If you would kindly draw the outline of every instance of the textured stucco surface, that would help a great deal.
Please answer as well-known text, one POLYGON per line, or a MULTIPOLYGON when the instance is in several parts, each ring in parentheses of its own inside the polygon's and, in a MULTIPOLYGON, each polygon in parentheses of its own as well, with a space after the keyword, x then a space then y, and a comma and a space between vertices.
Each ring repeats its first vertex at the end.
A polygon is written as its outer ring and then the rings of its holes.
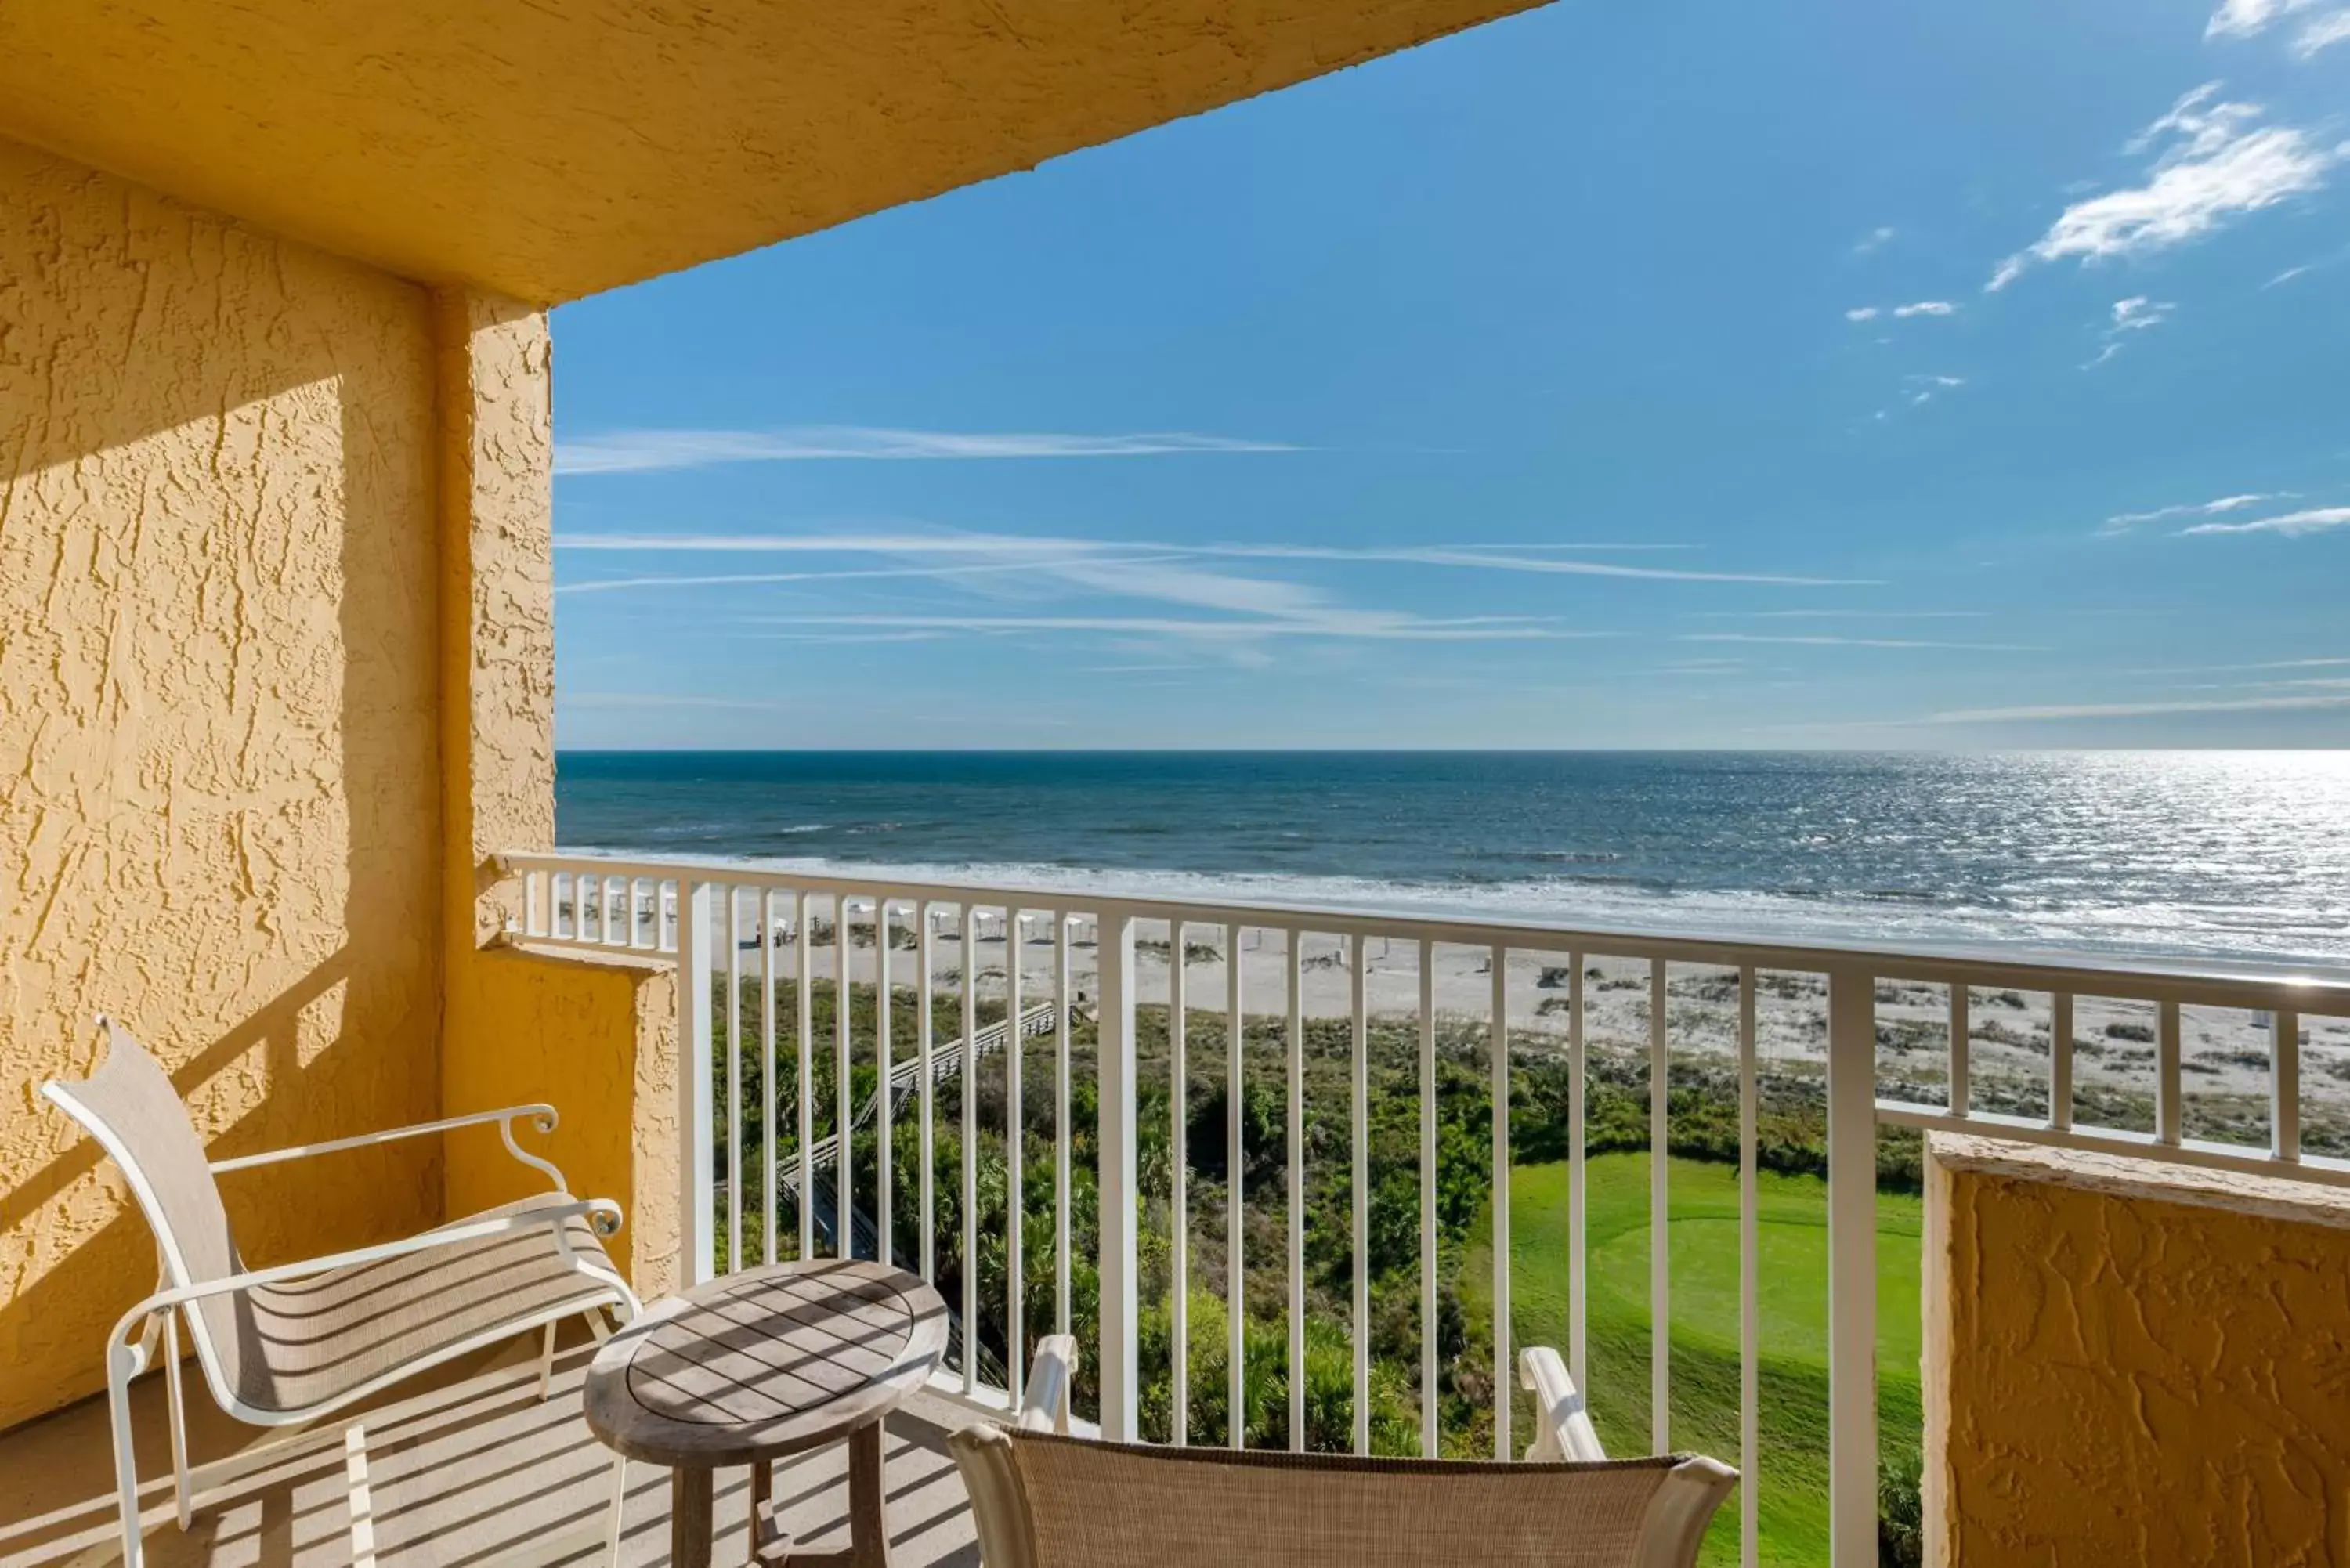
MULTIPOLYGON (((648 960, 500 947, 474 955, 465 1035, 453 1034, 445 1069, 452 1108, 546 1100, 556 1105, 561 1119, 553 1136, 518 1135, 525 1147, 555 1161, 579 1196, 610 1198, 622 1205, 627 1223, 610 1248, 643 1294, 658 1294, 673 1282, 676 1240, 672 967, 648 960)), ((543 1177, 512 1161, 493 1132, 471 1138, 451 1137, 446 1158, 450 1214, 468 1212, 545 1189, 543 1177)))
MULTIPOLYGON (((551 847, 554 836, 551 358, 545 313, 509 299, 452 288, 434 299, 440 410, 441 754, 442 761, 443 1103, 451 1114, 543 1099, 561 1114, 551 1153, 577 1194, 619 1200, 628 1220, 613 1248, 648 1293, 664 1285, 676 1241, 672 1066, 673 993, 667 966, 505 947, 499 940, 518 908, 515 884, 500 882, 492 859, 498 852, 551 847)), ((538 1176, 509 1160, 494 1137, 451 1138, 445 1168, 445 1212, 467 1214, 536 1189, 538 1176)))
POLYGON ((2243 1179, 2210 1179, 2124 1159, 2089 1160, 2011 1144, 1937 1137, 1929 1168, 1926 1392, 1929 1526, 1939 1533, 1938 1562, 1970 1564, 2140 1563, 2321 1564, 2350 1562, 2350 1233, 2341 1224, 2348 1197, 2243 1179))
MULTIPOLYGON (((426 294, 381 274, 247 230, 20 147, 0 142, 0 1426, 98 1386, 100 1342, 117 1313, 153 1285, 152 1244, 93 1145, 35 1095, 43 1078, 86 1072, 96 1056, 90 1013, 116 1013, 165 1061, 217 1153, 248 1151, 430 1117, 438 1112, 439 813, 432 326, 426 294)), ((264 1262, 408 1231, 439 1214, 438 1151, 427 1143, 224 1179, 244 1251, 264 1262)))
POLYGON ((482 286, 542 304, 574 297, 825 227, 1326 72, 1527 7, 1527 0, 962 0, 649 5, 639 0, 250 0, 231 8, 200 0, 14 0, 0 7, 0 131, 411 277, 482 286))

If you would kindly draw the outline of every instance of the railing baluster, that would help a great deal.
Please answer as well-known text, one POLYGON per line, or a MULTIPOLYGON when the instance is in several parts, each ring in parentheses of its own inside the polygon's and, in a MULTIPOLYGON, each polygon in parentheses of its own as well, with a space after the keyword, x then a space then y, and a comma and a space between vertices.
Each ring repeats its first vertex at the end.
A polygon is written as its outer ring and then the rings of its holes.
POLYGON ((1570 950, 1568 993, 1569 1013, 1569 1233, 1570 1273, 1568 1333, 1570 1370, 1577 1387, 1587 1391, 1590 1386, 1587 1356, 1586 1310, 1587 1242, 1586 1212, 1586 1058, 1585 954, 1570 950))
POLYGON ((736 1272, 742 1268, 742 1098, 740 988, 741 984, 740 888, 731 883, 724 886, 725 912, 724 929, 728 948, 725 992, 726 1018, 726 1135, 725 1163, 728 1231, 726 1248, 727 1272, 736 1272))
POLYGON ((1666 965, 1661 959, 1651 961, 1649 995, 1649 1251, 1651 1334, 1651 1453, 1670 1452, 1670 1342, 1669 1046, 1666 965))
POLYGON ((1512 1458, 1511 1432, 1513 1403, 1511 1296, 1510 1071, 1507 1002, 1507 950, 1497 946, 1491 950, 1492 1009, 1489 1040, 1491 1060, 1492 1311, 1494 1416, 1494 1459, 1504 1462, 1512 1458))
POLYGON ((2157 1142, 2176 1147, 2180 1141, 2182 1134, 2180 1008, 2176 999, 2166 999, 2158 1004, 2157 1083, 2157 1142))
POLYGON ((968 1397, 977 1389, 978 1303, 977 1205, 976 1200, 977 1101, 976 908, 966 901, 960 909, 962 971, 961 1064, 962 1198, 961 1271, 962 1274, 962 1391, 968 1397))
POLYGON ((1367 1149, 1368 1097, 1367 976, 1368 955, 1366 937, 1358 931, 1350 940, 1351 1079, 1352 1083, 1350 1169, 1351 1195, 1353 1448, 1357 1455, 1369 1453, 1369 1365, 1367 1246, 1368 1190, 1367 1149))
POLYGON ((920 1152, 919 1204, 920 1272, 925 1282, 936 1282, 934 1191, 935 1188, 933 965, 934 961, 933 907, 927 899, 916 903, 917 941, 917 1050, 919 1138, 920 1152))
POLYGON ((1970 1097, 1970 990, 1966 984, 1954 979, 1948 986, 1950 1042, 1948 1102, 1951 1116, 1963 1117, 1969 1115, 1970 1097))
MULTIPOLYGON (((762 1173, 764 1191, 764 1225, 761 1262, 771 1265, 779 1261, 779 1200, 777 1136, 780 1104, 776 1069, 775 1006, 776 974, 774 889, 764 888, 758 891, 758 926, 761 952, 761 1078, 762 1173)), ((634 890, 631 883, 629 896, 631 930, 634 919, 634 890)))
POLYGON ((894 1113, 894 1044, 892 1024, 891 956, 888 899, 878 896, 873 906, 876 945, 877 1185, 877 1259, 885 1265, 896 1267, 894 1242, 894 1150, 892 1145, 894 1113))
POLYGON ((1008 1391, 1015 1407, 1024 1395, 1027 1354, 1024 1334, 1024 1042, 1023 1026, 1023 916, 1017 907, 1006 907, 1003 922, 1007 993, 1005 1054, 1006 1064, 1005 1139, 1006 1187, 1006 1335, 1008 1391))
POLYGON ((1245 1447, 1245 1262, 1243 1239, 1245 1155, 1243 1114, 1245 1089, 1243 969, 1241 947, 1242 928, 1235 924, 1225 927, 1229 991, 1226 1158, 1228 1390, 1227 1445, 1235 1450, 1245 1447))
POLYGON ((1100 1427, 1105 1439, 1131 1442, 1139 1437, 1140 1382, 1139 1347, 1139 1231, 1137 1199, 1138 1154, 1134 921, 1128 913, 1103 911, 1096 920, 1099 986, 1097 1134, 1100 1191, 1099 1291, 1100 1427))
POLYGON ((1171 1157, 1170 1238, 1170 1356, 1171 1442, 1180 1449, 1188 1442, 1188 1079, 1186 965, 1184 927, 1180 919, 1170 921, 1170 1125, 1171 1157))
POLYGON ((2297 1162, 2300 1158, 2300 1050, 2298 1012, 2290 1010, 2273 1009, 2270 1012, 2272 1044, 2272 1152, 2280 1161, 2297 1162))
POLYGON ((1436 1295, 1437 1246, 1435 1217, 1437 1099, 1435 1055, 1434 943, 1424 939, 1419 942, 1420 1148, 1420 1232, 1421 1446, 1423 1458, 1437 1458, 1439 1447, 1437 1391, 1436 1295))
POLYGON ((795 889, 793 899, 797 980, 795 989, 797 1064, 797 1162, 798 1257, 803 1260, 814 1258, 814 1129, 815 1060, 813 1027, 813 960, 808 894, 803 889, 795 889))
POLYGON ((2074 1063, 2074 997, 2070 992, 2059 991, 2051 994, 2051 1041, 2048 1126, 2062 1131, 2073 1127, 2074 1112, 2073 1081, 2074 1063))
MULTIPOLYGON (((1055 1013, 1055 1333, 1071 1333, 1071 1181, 1070 1142, 1073 1130, 1070 1116, 1070 921, 1066 910, 1053 913, 1055 1013)), ((1106 1208, 1112 1195, 1100 1190, 1099 1203, 1106 1208)))
POLYGON ((852 1214, 853 1171, 851 1028, 853 1010, 853 944, 850 934, 850 905, 847 894, 837 892, 834 898, 835 929, 835 1157, 834 1212, 837 1256, 847 1260, 855 1256, 852 1214))
POLYGON ((1829 1334, 1829 1533, 1832 1568, 1866 1568, 1877 1562, 1877 1499, 1875 1354, 1876 1328, 1876 1152, 1874 976, 1866 969, 1838 969, 1830 972, 1827 1101, 1829 1334))
POLYGON ((1743 1568, 1756 1568, 1759 1551, 1759 1246, 1757 1014, 1754 968, 1742 965, 1739 977, 1738 1070, 1739 1077, 1741 1368, 1741 1562, 1743 1568))
POLYGON ((524 931, 526 936, 538 937, 547 934, 544 918, 546 874, 536 871, 525 872, 523 878, 524 908, 524 931))
POLYGON ((1303 929, 1292 927, 1286 933, 1287 1050, 1286 1116, 1287 1136, 1287 1210, 1289 1447, 1293 1452, 1304 1452, 1305 1440, 1304 1222, 1304 1124, 1303 929))

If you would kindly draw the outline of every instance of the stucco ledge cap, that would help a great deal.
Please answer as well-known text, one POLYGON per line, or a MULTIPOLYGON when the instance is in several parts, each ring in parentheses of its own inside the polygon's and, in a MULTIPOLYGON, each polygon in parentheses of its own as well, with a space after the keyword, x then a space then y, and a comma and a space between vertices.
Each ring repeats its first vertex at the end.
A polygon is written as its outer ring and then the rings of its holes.
POLYGON ((483 953, 510 959, 556 963, 579 969, 619 973, 640 980, 674 972, 674 957, 624 950, 597 950, 539 943, 524 937, 502 933, 482 947, 483 953))
POLYGON ((1949 1171, 2053 1184, 2116 1198, 2217 1209, 2282 1220, 2350 1229, 2350 1189, 2305 1181, 1964 1134, 1936 1132, 1928 1136, 1927 1155, 1929 1165, 1949 1171))

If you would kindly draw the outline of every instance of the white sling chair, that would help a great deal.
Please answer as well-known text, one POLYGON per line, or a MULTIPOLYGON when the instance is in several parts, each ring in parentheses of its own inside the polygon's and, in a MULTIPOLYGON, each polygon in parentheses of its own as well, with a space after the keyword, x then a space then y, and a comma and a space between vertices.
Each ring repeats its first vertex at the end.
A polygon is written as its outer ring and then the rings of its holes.
POLYGON ((1275 1563, 1286 1568, 1692 1568, 1711 1516, 1738 1479, 1736 1471, 1701 1456, 1608 1460, 1556 1352, 1537 1346, 1522 1355, 1522 1378, 1541 1403, 1537 1438, 1522 1465, 1100 1443, 1068 1437, 1076 1346, 1069 1335, 1041 1340, 1024 1404, 1010 1428, 982 1423, 955 1433, 950 1443, 968 1490, 986 1568, 1251 1568, 1275 1563))
MULTIPOLYGON (((210 1162, 169 1076, 124 1029, 101 1015, 108 1054, 86 1081, 45 1083, 41 1093, 83 1125, 119 1166, 153 1231, 161 1260, 160 1289, 123 1314, 108 1340, 106 1364, 126 1568, 139 1568, 141 1555, 137 1479, 127 1391, 162 1339, 179 1524, 191 1524, 191 1487, 181 1386, 179 1326, 182 1316, 211 1395, 230 1416, 260 1427, 296 1426, 344 1408, 407 1376, 530 1329, 544 1329, 538 1394, 546 1394, 557 1323, 583 1315, 601 1339, 608 1312, 623 1323, 638 1314, 639 1302, 600 1246, 622 1219, 615 1202, 571 1198, 556 1168, 515 1144, 514 1123, 527 1118, 544 1134, 556 1125, 554 1107, 538 1104, 483 1112, 393 1130, 210 1162), (265 1269, 246 1270, 232 1238, 214 1174, 495 1122, 510 1154, 550 1177, 553 1190, 402 1240, 265 1269)), ((355 1549, 366 1525, 354 1514, 355 1549)))

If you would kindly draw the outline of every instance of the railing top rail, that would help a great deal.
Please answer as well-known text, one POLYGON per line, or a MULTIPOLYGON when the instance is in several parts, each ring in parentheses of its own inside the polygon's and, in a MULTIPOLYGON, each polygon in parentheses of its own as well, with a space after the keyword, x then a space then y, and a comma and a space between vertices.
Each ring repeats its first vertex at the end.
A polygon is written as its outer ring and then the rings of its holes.
POLYGON ((1319 904, 1277 904, 1225 898, 1201 900, 1115 891, 941 882, 768 867, 719 857, 647 858, 562 851, 504 853, 495 861, 504 874, 587 872, 608 877, 697 880, 868 898, 1139 918, 1333 934, 1400 937, 1442 943, 1805 971, 1862 967, 1877 978, 2042 990, 2210 1005, 2271 1008, 2285 1004, 2305 1013, 2350 1014, 2350 970, 2139 957, 2010 952, 1956 945, 1898 946, 1827 941, 1800 942, 1637 929, 1597 929, 1558 923, 1396 912, 1319 904))

